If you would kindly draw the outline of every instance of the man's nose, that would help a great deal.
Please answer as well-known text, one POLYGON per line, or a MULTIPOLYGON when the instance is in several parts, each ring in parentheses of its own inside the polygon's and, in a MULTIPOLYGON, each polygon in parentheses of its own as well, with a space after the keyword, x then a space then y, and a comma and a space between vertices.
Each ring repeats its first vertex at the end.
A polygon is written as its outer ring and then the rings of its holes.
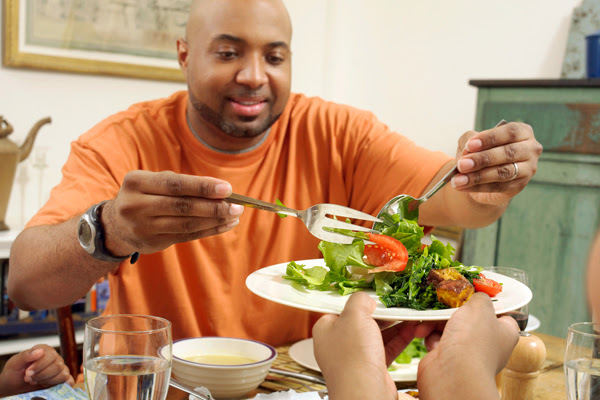
POLYGON ((268 77, 265 68, 264 62, 261 57, 252 57, 247 59, 238 73, 236 77, 237 84, 238 83, 252 88, 256 88, 268 83, 268 77))

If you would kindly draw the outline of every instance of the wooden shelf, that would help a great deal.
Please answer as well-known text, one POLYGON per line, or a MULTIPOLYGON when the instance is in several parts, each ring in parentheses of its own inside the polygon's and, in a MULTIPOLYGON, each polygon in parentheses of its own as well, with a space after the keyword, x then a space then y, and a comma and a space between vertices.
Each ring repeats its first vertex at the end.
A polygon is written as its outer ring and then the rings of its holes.
MULTIPOLYGON (((58 334, 52 335, 23 337, 0 340, 0 355, 12 355, 28 349, 37 344, 46 344, 57 349, 60 345, 58 334)), ((76 332, 76 341, 79 345, 83 343, 84 329, 78 329, 76 332)))

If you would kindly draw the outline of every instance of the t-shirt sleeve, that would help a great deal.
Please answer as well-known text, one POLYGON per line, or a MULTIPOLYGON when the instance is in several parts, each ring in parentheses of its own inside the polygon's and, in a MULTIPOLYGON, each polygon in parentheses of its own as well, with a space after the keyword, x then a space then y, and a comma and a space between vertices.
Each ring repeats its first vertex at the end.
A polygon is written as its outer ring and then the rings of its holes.
POLYGON ((418 146, 412 141, 400 134, 392 131, 369 112, 361 112, 349 120, 350 125, 347 129, 352 141, 344 143, 345 160, 354 164, 354 168, 345 168, 350 174, 346 177, 352 185, 350 202, 352 207, 368 212, 374 215, 393 197, 400 194, 407 194, 417 197, 421 195, 427 186, 439 171, 452 157, 440 151, 434 151, 418 146))
POLYGON ((61 223, 70 219, 82 213, 93 204, 116 197, 126 172, 134 168, 124 164, 125 154, 133 151, 131 144, 121 135, 116 132, 114 127, 108 126, 100 133, 94 130, 72 142, 69 156, 61 171, 62 178, 59 184, 52 189, 48 200, 26 225, 28 227, 37 225, 61 223))

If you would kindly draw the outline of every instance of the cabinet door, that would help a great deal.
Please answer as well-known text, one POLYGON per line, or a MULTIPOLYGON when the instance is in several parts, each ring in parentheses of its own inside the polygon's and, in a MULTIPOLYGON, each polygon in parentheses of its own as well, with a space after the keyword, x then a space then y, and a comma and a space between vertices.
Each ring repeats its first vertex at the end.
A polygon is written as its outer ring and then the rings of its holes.
POLYGON ((479 94, 477 129, 492 124, 497 119, 528 122, 533 127, 537 138, 544 146, 544 152, 538 164, 538 171, 524 191, 514 198, 502 218, 486 228, 466 231, 462 259, 466 264, 510 266, 527 270, 530 276, 530 286, 534 295, 529 311, 541 320, 540 332, 564 337, 569 323, 590 320, 584 284, 588 251, 600 222, 600 103, 600 92, 597 88, 594 92, 572 89, 498 89, 488 88, 479 94))

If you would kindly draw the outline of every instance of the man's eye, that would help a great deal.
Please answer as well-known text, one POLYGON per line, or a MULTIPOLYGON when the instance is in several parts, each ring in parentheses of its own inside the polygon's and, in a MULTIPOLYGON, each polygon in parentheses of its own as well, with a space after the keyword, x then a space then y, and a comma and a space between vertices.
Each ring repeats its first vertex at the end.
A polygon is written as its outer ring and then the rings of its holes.
POLYGON ((276 65, 283 63, 286 60, 282 57, 277 55, 270 55, 266 57, 266 58, 269 63, 276 65))
POLYGON ((236 52, 230 51, 220 51, 222 52, 218 52, 218 54, 221 58, 226 59, 230 59, 234 58, 237 54, 236 52))

